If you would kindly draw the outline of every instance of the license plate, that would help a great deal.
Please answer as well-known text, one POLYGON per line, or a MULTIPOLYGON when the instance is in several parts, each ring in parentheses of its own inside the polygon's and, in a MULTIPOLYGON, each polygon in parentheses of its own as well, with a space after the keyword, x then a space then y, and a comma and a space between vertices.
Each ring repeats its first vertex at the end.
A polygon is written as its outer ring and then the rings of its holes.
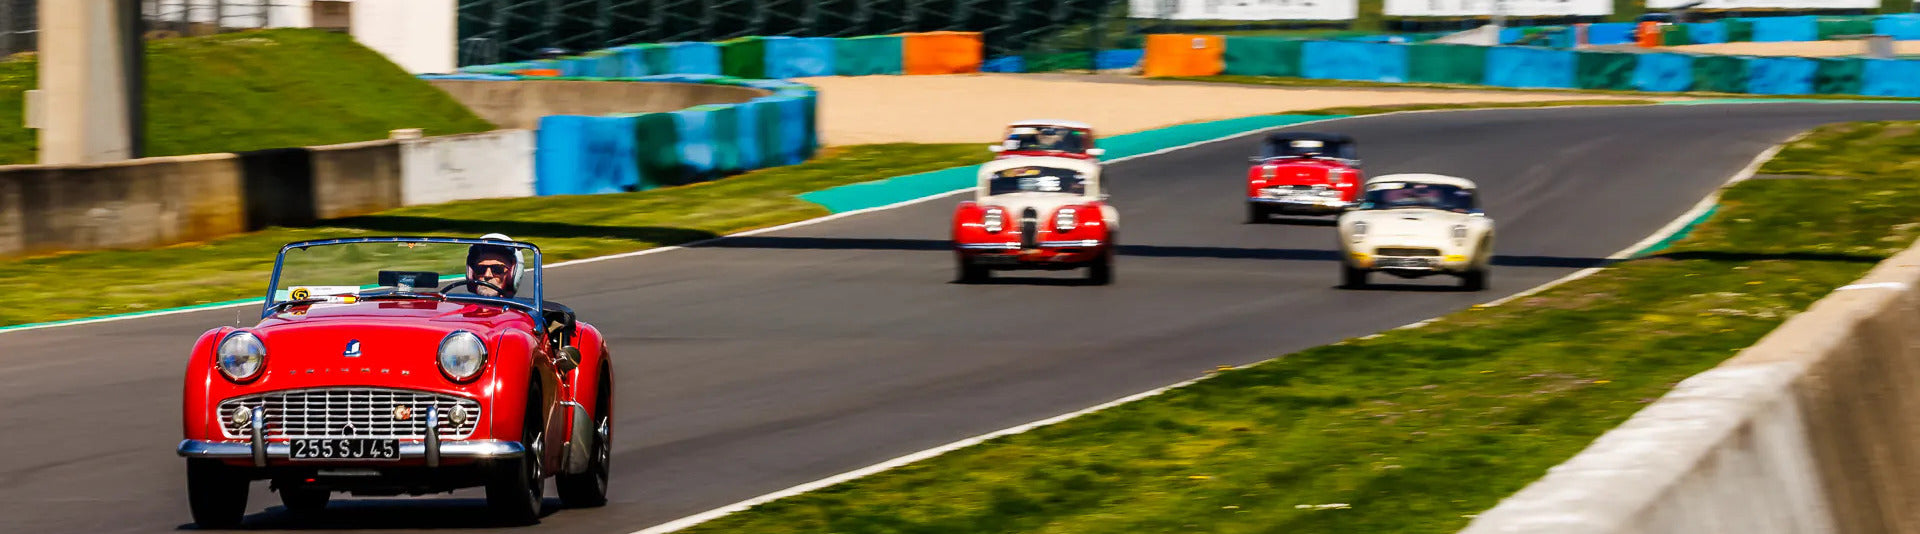
POLYGON ((317 439, 295 439, 290 442, 291 459, 399 459, 399 443, 397 439, 331 438, 319 438, 317 439))
POLYGON ((1378 262, 1381 267, 1427 268, 1431 266, 1430 260, 1423 258, 1382 258, 1378 262))

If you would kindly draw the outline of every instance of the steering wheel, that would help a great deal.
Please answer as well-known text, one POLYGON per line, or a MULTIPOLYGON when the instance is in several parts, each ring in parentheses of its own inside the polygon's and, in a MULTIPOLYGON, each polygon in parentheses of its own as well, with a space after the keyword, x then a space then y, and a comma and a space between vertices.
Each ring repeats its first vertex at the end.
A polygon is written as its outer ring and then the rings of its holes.
POLYGON ((440 289, 438 293, 446 294, 453 289, 462 285, 471 284, 477 284, 485 286, 494 290, 504 296, 507 292, 498 286, 486 281, 478 280, 468 280, 466 281, 455 281, 440 289))

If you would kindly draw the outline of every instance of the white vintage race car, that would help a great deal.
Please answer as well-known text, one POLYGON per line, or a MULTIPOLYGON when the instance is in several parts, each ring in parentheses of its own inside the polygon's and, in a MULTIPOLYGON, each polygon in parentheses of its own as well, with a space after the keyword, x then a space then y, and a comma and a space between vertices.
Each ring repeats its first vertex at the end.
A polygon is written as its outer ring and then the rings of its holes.
POLYGON ((1494 222, 1483 214, 1477 204, 1475 183, 1463 178, 1434 174, 1387 174, 1369 179, 1359 203, 1338 218, 1337 226, 1342 255, 1342 283, 1347 287, 1365 287, 1369 273, 1378 271, 1404 278, 1415 278, 1443 274, 1460 277, 1462 287, 1476 291, 1486 289, 1493 254, 1494 222))
POLYGON ((952 236, 960 282, 970 283, 986 280, 994 270, 1061 270, 1087 268, 1089 281, 1102 285, 1111 283, 1119 219, 1118 211, 1107 202, 1099 163, 1087 159, 1045 156, 1017 156, 995 160, 980 166, 975 198, 961 202, 954 213, 952 236))

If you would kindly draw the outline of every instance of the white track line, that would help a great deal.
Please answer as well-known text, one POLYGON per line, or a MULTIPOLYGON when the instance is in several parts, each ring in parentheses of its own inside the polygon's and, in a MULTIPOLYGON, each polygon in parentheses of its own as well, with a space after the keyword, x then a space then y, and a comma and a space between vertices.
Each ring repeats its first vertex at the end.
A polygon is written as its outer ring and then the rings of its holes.
MULTIPOLYGON (((1154 396, 1210 378, 1218 374, 1209 374, 1077 411, 965 439, 898 457, 862 468, 755 497, 725 506, 650 527, 629 534, 664 534, 679 531, 769 502, 810 492, 928 459, 995 438, 1021 433, 1154 396)), ((1611 260, 1627 258, 1675 233, 1710 209, 1718 201, 1720 188, 1716 189, 1692 208, 1641 241, 1607 257, 1611 260)), ((1330 120, 1356 119, 1398 114, 1485 110, 1502 108, 1472 108, 1468 109, 1423 110, 1357 116, 1306 122, 1248 132, 1140 155, 1147 156, 1277 129, 1330 120)), ((1605 267, 1595 267, 1582 270, 1513 295, 1477 306, 1492 307, 1601 271, 1605 267)), ((1803 132, 1764 151, 1722 185, 1721 188, 1750 178, 1761 165, 1787 144, 1804 136, 1803 132)), ((1420 328, 1439 319, 1434 318, 1395 328, 1400 329, 1420 328)), ((1591 106, 1550 106, 1546 107, 1511 109, 1548 109, 1591 106)), ((1615 107, 1653 106, 1661 104, 1636 104, 1615 107)), ((1373 334, 1359 339, 1376 338, 1381 334, 1373 334)), ((896 205, 917 202, 925 198, 896 205)))

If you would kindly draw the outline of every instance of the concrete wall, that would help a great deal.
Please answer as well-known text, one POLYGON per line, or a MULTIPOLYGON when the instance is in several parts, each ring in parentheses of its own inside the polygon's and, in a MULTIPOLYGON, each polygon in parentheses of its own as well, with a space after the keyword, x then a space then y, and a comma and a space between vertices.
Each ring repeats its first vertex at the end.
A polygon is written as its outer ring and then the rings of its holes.
POLYGON ((213 238, 245 230, 239 160, 233 153, 141 159, 103 164, 0 166, 0 253, 9 254, 91 249, 148 247, 213 238))
POLYGON ((534 168, 535 134, 528 130, 499 130, 491 132, 446 136, 404 141, 400 147, 402 171, 401 198, 404 205, 433 204, 468 199, 534 197, 534 168))
POLYGON ((328 146, 310 147, 315 216, 323 219, 363 215, 400 207, 402 196, 400 141, 383 140, 328 146))
POLYGON ((549 115, 600 115, 623 113, 672 112, 699 105, 739 103, 773 94, 768 90, 736 86, 686 83, 537 80, 507 81, 429 80, 482 117, 505 129, 537 129, 541 117, 549 115))
POLYGON ((1884 261, 1858 282, 1831 293, 1728 362, 1689 379, 1535 483, 1473 520, 1465 534, 1520 533, 1877 533, 1920 532, 1920 404, 1920 315, 1920 246, 1884 261))

